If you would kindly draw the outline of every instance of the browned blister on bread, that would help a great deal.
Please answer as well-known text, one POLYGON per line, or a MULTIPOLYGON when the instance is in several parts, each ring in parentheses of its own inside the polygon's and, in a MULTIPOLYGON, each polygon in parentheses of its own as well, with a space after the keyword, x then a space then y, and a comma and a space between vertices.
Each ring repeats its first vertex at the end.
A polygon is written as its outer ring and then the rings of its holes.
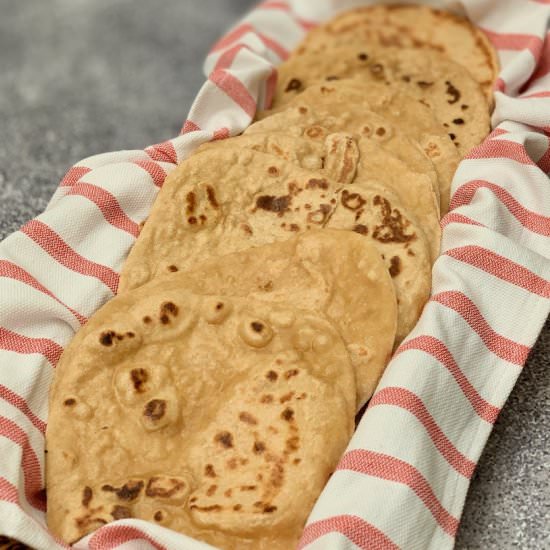
POLYGON ((190 498, 190 511, 195 522, 205 528, 220 529, 228 533, 269 538, 285 537, 285 533, 301 531, 305 516, 296 510, 296 498, 300 499, 301 506, 310 510, 316 498, 316 488, 325 484, 334 467, 335 454, 328 451, 327 437, 333 438, 332 446, 337 449, 345 448, 350 432, 348 426, 340 433, 320 433, 315 425, 329 427, 335 423, 343 404, 333 397, 327 386, 313 378, 297 357, 287 354, 280 357, 250 380, 235 388, 235 392, 219 409, 209 429, 196 437, 196 444, 191 459, 195 471, 202 474, 201 482, 190 498), (312 414, 317 420, 312 422, 312 414))
POLYGON ((322 227, 334 209, 329 197, 337 187, 337 183, 314 172, 308 171, 274 156, 242 148, 220 146, 193 156, 180 165, 167 179, 154 205, 148 220, 123 267, 120 284, 121 292, 137 287, 156 277, 161 276, 175 269, 182 270, 193 268, 203 260, 279 240, 284 240, 301 231, 322 227), (192 198, 193 212, 187 212, 187 204, 192 198))

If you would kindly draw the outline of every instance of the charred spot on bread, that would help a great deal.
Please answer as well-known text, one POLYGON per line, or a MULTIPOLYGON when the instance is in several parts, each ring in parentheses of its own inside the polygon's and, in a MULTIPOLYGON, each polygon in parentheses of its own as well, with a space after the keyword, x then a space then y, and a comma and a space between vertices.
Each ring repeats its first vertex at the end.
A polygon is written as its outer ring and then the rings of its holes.
POLYGON ((302 83, 299 79, 295 78, 292 78, 288 83, 285 89, 285 92, 296 91, 298 91, 302 89, 302 83))
POLYGON ((233 447, 233 438, 232 434, 228 431, 222 431, 215 435, 214 440, 223 447, 227 449, 233 447))

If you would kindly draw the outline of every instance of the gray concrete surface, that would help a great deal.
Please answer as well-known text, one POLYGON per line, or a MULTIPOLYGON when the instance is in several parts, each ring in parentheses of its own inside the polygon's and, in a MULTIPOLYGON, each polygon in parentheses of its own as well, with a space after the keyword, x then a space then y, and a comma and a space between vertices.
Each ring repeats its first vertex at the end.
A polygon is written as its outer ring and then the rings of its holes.
MULTIPOLYGON (((43 210, 67 167, 83 157, 110 150, 140 148, 176 135, 194 96, 202 82, 201 63, 210 45, 222 31, 252 4, 252 0, 0 0, 0 239, 43 210)), ((550 375, 550 325, 548 323, 491 436, 472 483, 456 545, 456 549, 550 549, 549 433, 550 375)))

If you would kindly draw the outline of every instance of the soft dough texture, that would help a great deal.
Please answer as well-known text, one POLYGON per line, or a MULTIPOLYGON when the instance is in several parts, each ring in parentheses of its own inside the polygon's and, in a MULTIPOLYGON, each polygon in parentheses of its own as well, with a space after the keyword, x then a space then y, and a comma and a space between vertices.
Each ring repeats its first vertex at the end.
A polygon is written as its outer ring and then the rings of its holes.
POLYGON ((431 265, 429 252, 421 231, 407 215, 395 194, 375 182, 367 182, 367 185, 358 184, 353 186, 351 191, 343 190, 340 198, 342 207, 338 208, 328 221, 327 228, 346 229, 353 227, 355 231, 371 239, 384 260, 389 266, 389 271, 396 290, 398 319, 395 341, 396 347, 414 327, 429 296, 431 285, 431 265))
POLYGON ((46 471, 48 498, 48 524, 52 532, 70 543, 114 519, 134 517, 153 521, 225 549, 288 549, 295 545, 314 502, 332 472, 354 429, 355 377, 343 340, 321 313, 303 310, 289 303, 270 304, 249 298, 196 295, 183 290, 177 278, 155 282, 115 298, 99 310, 73 339, 60 360, 51 392, 46 438, 48 453, 46 471))
MULTIPOLYGON (((256 151, 273 155, 311 171, 324 171, 324 167, 327 153, 323 143, 282 132, 264 132, 227 138, 206 143, 200 146, 194 154, 198 154, 210 150, 218 150, 225 147, 250 149, 256 151)), ((345 173, 333 171, 327 171, 325 175, 339 182, 340 177, 346 177, 345 173)))
POLYGON ((339 165, 347 166, 347 174, 353 176, 338 183, 354 183, 349 189, 360 183, 366 185, 368 181, 376 180, 397 195, 408 216, 413 218, 422 229, 429 243, 432 260, 438 256, 440 243, 439 208, 439 189, 433 165, 418 145, 406 137, 397 126, 361 105, 335 103, 328 106, 310 107, 300 106, 287 109, 255 123, 246 130, 245 137, 259 133, 288 131, 312 142, 323 143, 326 151, 325 170, 336 178, 341 169, 332 170, 332 156, 336 158, 339 165))
MULTIPOLYGON (((121 290, 126 291, 174 269, 189 270, 208 259, 276 241, 285 240, 299 232, 326 227, 335 211, 345 211, 335 229, 351 230, 360 234, 377 248, 393 278, 398 304, 414 304, 414 320, 426 301, 430 286, 430 260, 425 234, 403 209, 392 192, 377 183, 377 193, 371 193, 368 202, 354 185, 343 186, 314 172, 306 171, 276 157, 253 151, 220 147, 195 155, 180 165, 167 179, 153 207, 152 212, 126 262, 121 277, 121 290), (407 260, 403 262, 393 258, 400 255, 407 260), (362 216, 370 225, 358 221, 362 216), (399 295, 406 288, 407 295, 399 295)), ((411 328, 411 313, 398 311, 398 333, 402 338, 411 328)))
POLYGON ((426 202, 426 209, 439 217, 439 186, 433 163, 415 142, 399 131, 398 127, 370 110, 365 102, 359 102, 351 108, 349 103, 334 103, 309 102, 320 105, 318 109, 303 105, 289 110, 284 109, 275 116, 252 124, 243 135, 220 141, 208 143, 200 147, 197 152, 225 147, 242 147, 274 155, 294 163, 306 169, 319 172, 339 183, 351 184, 361 180, 377 178, 397 191, 405 194, 405 202, 411 202, 414 209, 421 202, 426 202), (407 185, 400 185, 399 180, 407 179, 407 185))
POLYGON ((420 55, 417 49, 379 48, 366 44, 362 46, 346 46, 336 47, 326 52, 314 52, 293 55, 278 67, 279 77, 273 104, 277 106, 289 101, 309 85, 336 78, 356 78, 367 85, 371 82, 378 82, 410 95, 430 108, 438 120, 448 132, 463 157, 488 134, 490 127, 490 113, 489 106, 481 88, 464 67, 433 50, 423 50, 420 55))
POLYGON ((322 228, 335 208, 336 198, 331 197, 338 189, 338 183, 273 156, 246 149, 221 147, 194 155, 182 163, 168 176, 153 206, 150 216, 124 265, 121 275, 120 292, 140 286, 153 278, 170 272, 174 267, 183 270, 194 268, 203 260, 280 240, 285 240, 304 230, 322 228))
MULTIPOLYGON (((437 175, 440 199, 440 211, 442 216, 446 214, 449 207, 451 182, 460 160, 460 155, 449 135, 447 129, 438 122, 430 108, 404 92, 379 82, 370 82, 366 85, 360 81, 351 78, 330 81, 310 86, 296 96, 289 102, 259 114, 258 119, 263 119, 290 107, 306 107, 313 106, 318 109, 334 110, 336 114, 344 107, 349 109, 352 104, 354 112, 372 111, 385 119, 414 142, 418 143, 426 156, 432 163, 437 175)), ((394 151, 399 152, 398 147, 394 151)))
MULTIPOLYGON (((490 105, 493 101, 493 84, 497 78, 499 67, 496 52, 482 31, 473 25, 466 19, 453 14, 426 6, 400 4, 367 6, 345 12, 309 32, 302 43, 297 49, 298 53, 313 51, 331 51, 335 46, 352 45, 361 47, 364 43, 387 47, 429 49, 440 52, 450 59, 466 68, 483 89, 490 105)), ((423 50, 418 55, 424 55, 423 50)))
MULTIPOLYGON (((330 319, 346 344, 355 372, 358 410, 370 398, 389 359, 396 334, 397 306, 392 280, 378 251, 370 242, 355 232, 326 229, 309 231, 291 239, 229 254, 204 262, 194 270, 166 276, 166 281, 179 281, 181 287, 202 294, 220 294, 257 298, 274 304, 287 301, 300 308, 321 311, 330 319)), ((410 316, 417 318, 422 304, 411 304, 407 299, 401 307, 401 312, 410 311, 410 316)), ((413 298, 419 292, 405 288, 405 292, 413 298)), ((404 255, 403 260, 407 272, 411 269, 407 264, 408 256, 404 255)), ((425 280, 424 274, 417 273, 416 280, 425 280)), ((344 220, 334 226, 347 226, 344 220)), ((411 251, 417 247, 412 243, 411 251)))

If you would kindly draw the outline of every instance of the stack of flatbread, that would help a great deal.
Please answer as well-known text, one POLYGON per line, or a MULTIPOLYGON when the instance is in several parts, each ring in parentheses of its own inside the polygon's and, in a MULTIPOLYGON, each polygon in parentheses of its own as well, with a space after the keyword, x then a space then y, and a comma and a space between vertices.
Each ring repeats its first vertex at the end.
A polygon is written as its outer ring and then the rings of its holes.
POLYGON ((96 313, 68 346, 59 364, 51 392, 47 444, 48 523, 54 533, 71 543, 102 525, 123 518, 142 518, 226 549, 286 549, 294 547, 312 507, 353 433, 355 413, 369 400, 394 348, 413 328, 430 293, 432 265, 440 250, 440 217, 448 210, 450 183, 460 158, 488 134, 492 86, 497 70, 494 53, 483 35, 463 19, 427 8, 376 6, 347 12, 311 32, 281 68, 272 110, 264 113, 240 136, 204 145, 168 177, 123 268, 119 294, 96 313))

